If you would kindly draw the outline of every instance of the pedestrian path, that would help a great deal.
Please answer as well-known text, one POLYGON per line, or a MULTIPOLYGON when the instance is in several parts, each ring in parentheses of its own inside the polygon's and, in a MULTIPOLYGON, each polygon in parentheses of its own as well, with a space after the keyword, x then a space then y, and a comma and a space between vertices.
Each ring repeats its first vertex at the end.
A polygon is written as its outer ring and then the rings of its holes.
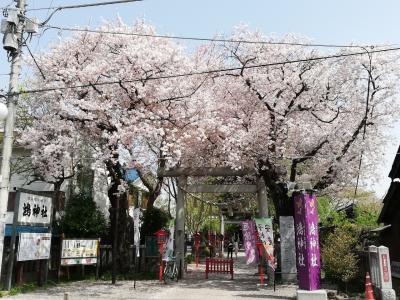
POLYGON ((230 274, 210 274, 208 280, 205 279, 205 264, 200 264, 198 268, 193 264, 188 265, 188 271, 185 279, 166 285, 155 280, 138 281, 135 288, 133 281, 121 281, 116 285, 112 285, 108 282, 80 281, 62 285, 44 290, 34 292, 10 297, 10 299, 43 300, 58 299, 63 300, 66 293, 69 295, 69 300, 93 299, 100 300, 144 299, 175 300, 215 300, 239 299, 244 300, 267 299, 293 299, 296 293, 296 286, 292 285, 279 285, 275 292, 272 285, 260 288, 256 265, 246 265, 244 254, 243 252, 239 252, 238 260, 234 259, 234 280, 230 280, 230 274))

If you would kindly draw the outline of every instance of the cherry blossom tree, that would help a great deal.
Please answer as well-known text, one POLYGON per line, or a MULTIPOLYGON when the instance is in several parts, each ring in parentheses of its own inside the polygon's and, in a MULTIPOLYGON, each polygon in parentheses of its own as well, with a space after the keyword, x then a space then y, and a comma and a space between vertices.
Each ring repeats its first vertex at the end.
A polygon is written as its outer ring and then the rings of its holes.
MULTIPOLYGON (((327 192, 340 188, 345 184, 354 183, 360 163, 360 155, 364 156, 362 167, 363 173, 371 175, 379 162, 379 158, 384 150, 385 130, 392 123, 400 104, 395 99, 398 88, 399 66, 397 53, 370 53, 369 49, 349 48, 333 53, 339 57, 328 59, 316 59, 330 54, 310 47, 237 42, 227 44, 220 48, 210 46, 208 50, 200 49, 202 59, 225 69, 240 68, 236 71, 216 73, 202 88, 206 96, 199 94, 208 101, 207 113, 196 137, 201 140, 200 147, 189 146, 214 158, 214 163, 240 168, 247 164, 253 165, 265 180, 269 192, 279 215, 291 214, 292 204, 288 196, 287 181, 310 182, 308 187, 327 192), (350 56, 345 54, 364 51, 366 55, 350 56)), ((287 43, 308 43, 307 39, 289 35, 280 40, 264 36, 258 32, 250 32, 244 27, 238 27, 231 40, 264 41, 287 43)), ((192 153, 181 159, 189 165, 196 155, 192 153)))
MULTIPOLYGON (((69 149, 73 148, 75 131, 80 142, 90 144, 94 161, 104 162, 110 182, 108 193, 111 204, 110 213, 112 229, 118 221, 119 232, 114 231, 114 245, 118 245, 120 271, 125 269, 129 251, 128 237, 126 235, 128 212, 128 204, 124 192, 125 188, 123 164, 137 168, 144 182, 154 194, 153 203, 162 186, 162 178, 158 178, 155 184, 147 182, 145 174, 163 166, 171 154, 164 152, 166 144, 170 143, 179 130, 188 126, 192 112, 185 108, 185 100, 195 93, 202 82, 200 77, 176 78, 167 78, 171 74, 187 73, 192 69, 190 60, 185 56, 181 47, 165 39, 152 40, 145 37, 122 35, 87 33, 79 33, 52 47, 49 52, 38 55, 37 60, 42 72, 37 74, 29 84, 29 89, 39 89, 38 93, 30 93, 46 102, 46 114, 35 122, 20 140, 33 150, 33 162, 38 165, 43 164, 50 166, 50 177, 62 171, 56 168, 65 165, 63 158, 70 159, 69 149), (48 135, 57 136, 56 140, 49 139, 48 135), (162 80, 155 80, 154 77, 167 77, 162 80), (62 155, 57 155, 59 149, 62 155), (43 157, 43 163, 38 158, 43 157)), ((100 30, 130 33, 155 34, 154 29, 140 21, 133 26, 128 26, 119 21, 115 23, 105 23, 100 30)))
MULTIPOLYGON (((241 42, 221 44, 213 43, 199 47, 193 56, 187 55, 181 47, 167 39, 137 36, 90 33, 80 33, 53 47, 51 51, 36 57, 45 78, 38 72, 29 85, 30 89, 37 88, 39 97, 46 103, 46 114, 36 120, 23 139, 33 151, 50 160, 51 176, 58 173, 58 166, 64 166, 74 148, 74 131, 80 142, 91 144, 94 159, 105 164, 111 182, 108 194, 111 202, 111 224, 115 225, 117 215, 120 231, 116 236, 120 253, 127 253, 126 233, 127 201, 121 195, 124 190, 123 165, 137 168, 144 183, 153 194, 152 204, 161 190, 163 179, 147 180, 146 173, 156 174, 159 168, 178 166, 215 166, 228 165, 235 168, 252 165, 264 179, 278 215, 291 214, 292 204, 288 196, 287 181, 310 182, 310 187, 328 192, 354 181, 363 154, 362 171, 371 175, 384 148, 384 131, 400 108, 395 100, 399 71, 397 53, 372 53, 371 49, 348 48, 333 53, 338 56, 330 59, 317 59, 330 53, 294 44, 309 42, 305 38, 291 35, 278 39, 250 31, 245 27, 238 27, 231 40, 282 42, 286 45, 241 42), (355 51, 366 55, 344 56, 355 51), (66 148, 61 156, 52 155, 66 148), (46 138, 49 134, 58 140, 46 138)), ((116 24, 106 23, 99 29, 129 33, 155 34, 154 28, 139 21, 131 27, 120 22, 116 24)), ((124 267, 126 258, 121 255, 120 266, 124 267)))

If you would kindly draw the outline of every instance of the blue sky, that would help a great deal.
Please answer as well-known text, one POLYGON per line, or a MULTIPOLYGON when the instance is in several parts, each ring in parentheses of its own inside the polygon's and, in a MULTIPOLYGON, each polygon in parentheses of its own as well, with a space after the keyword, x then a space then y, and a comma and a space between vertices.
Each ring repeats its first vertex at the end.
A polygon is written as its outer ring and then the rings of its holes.
MULTIPOLYGON (((203 0, 199 1, 189 0, 143 0, 145 1, 117 5, 61 11, 56 14, 49 23, 53 25, 74 26, 90 26, 94 27, 104 19, 113 19, 119 14, 126 23, 131 23, 138 18, 144 18, 157 27, 158 32, 179 35, 210 37, 217 33, 222 34, 229 34, 234 26, 246 22, 251 28, 258 29, 268 34, 273 33, 279 36, 288 33, 297 33, 307 36, 319 43, 327 43, 346 44, 351 42, 371 44, 382 43, 400 44, 400 1, 396 0, 301 0, 282 0, 278 1, 266 0, 203 0)), ((387 188, 389 183, 387 176, 400 139, 400 124, 390 131, 396 136, 395 144, 387 149, 387 156, 383 158, 384 164, 382 173, 378 185, 373 188, 381 196, 387 188)), ((105 2, 94 0, 26 0, 29 8, 33 8, 68 5, 82 3, 105 2)), ((49 30, 41 36, 32 40, 29 45, 34 52, 45 51, 49 43, 59 41, 58 32, 49 30)), ((0 51, 0 74, 9 73, 9 67, 4 51, 0 51)), ((37 16, 42 21, 49 11, 32 11, 28 16, 37 16)), ((7 87, 8 77, 0 75, 0 89, 7 87)), ((12 0, 0 0, 0 8, 13 2, 12 0)), ((69 36, 67 32, 62 32, 61 37, 69 36)))

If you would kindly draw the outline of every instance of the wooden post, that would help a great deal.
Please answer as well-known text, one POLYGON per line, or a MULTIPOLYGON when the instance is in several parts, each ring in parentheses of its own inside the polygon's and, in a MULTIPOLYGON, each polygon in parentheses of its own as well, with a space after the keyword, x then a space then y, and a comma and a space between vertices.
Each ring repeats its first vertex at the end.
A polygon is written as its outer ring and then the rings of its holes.
POLYGON ((221 234, 223 237, 221 243, 221 249, 222 257, 224 257, 224 245, 225 229, 225 221, 224 216, 225 215, 221 214, 220 219, 220 230, 221 234))
POLYGON ((21 286, 23 282, 23 262, 21 261, 22 262, 17 262, 16 275, 16 284, 17 286, 21 286))
POLYGON ((67 278, 69 282, 70 279, 70 267, 68 266, 66 266, 67 274, 67 278))
POLYGON ((97 245, 97 253, 96 268, 95 279, 98 280, 99 278, 99 270, 100 266, 99 262, 100 256, 100 241, 101 241, 99 237, 97 245))
POLYGON ((112 284, 116 284, 117 268, 117 256, 118 250, 117 252, 118 242, 118 229, 119 209, 119 195, 117 195, 116 198, 116 204, 113 212, 114 214, 114 224, 113 232, 112 251, 112 284))
POLYGON ((206 279, 208 279, 209 265, 209 259, 210 258, 206 257, 206 270, 205 275, 206 279))
POLYGON ((178 190, 176 202, 176 250, 177 263, 178 273, 178 278, 184 278, 184 260, 185 238, 185 232, 184 228, 185 218, 185 191, 187 183, 187 176, 180 176, 177 180, 178 186, 178 190))
POLYGON ((230 262, 230 268, 231 276, 231 280, 233 280, 234 271, 233 266, 233 259, 231 259, 230 262))
POLYGON ((41 262, 44 260, 38 260, 36 261, 37 271, 37 284, 38 286, 42 286, 43 285, 42 274, 43 263, 41 262))
POLYGON ((60 249, 59 253, 60 257, 58 265, 57 274, 57 282, 60 282, 61 274, 61 270, 62 254, 62 250, 64 235, 63 232, 60 236, 60 240, 59 244, 60 248, 59 251, 60 249))

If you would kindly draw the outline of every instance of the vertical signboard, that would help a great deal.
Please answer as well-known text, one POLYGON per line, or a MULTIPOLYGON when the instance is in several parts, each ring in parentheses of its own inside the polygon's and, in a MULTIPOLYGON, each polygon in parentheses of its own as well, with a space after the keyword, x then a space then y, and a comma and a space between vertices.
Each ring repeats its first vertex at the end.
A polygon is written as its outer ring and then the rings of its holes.
POLYGON ((379 286, 383 289, 392 289, 392 279, 390 263, 389 249, 387 247, 383 246, 378 246, 377 249, 378 256, 379 262, 379 274, 381 286, 379 286))
POLYGON ((247 264, 256 263, 258 262, 258 257, 256 254, 255 232, 255 225, 253 221, 251 220, 241 221, 241 225, 243 237, 243 241, 245 249, 246 258, 247 258, 246 262, 247 264))
POLYGON ((295 239, 295 235, 294 220, 292 216, 281 216, 279 220, 280 222, 280 230, 281 262, 282 278, 283 282, 287 282, 296 280, 297 276, 296 260, 295 239))
POLYGON ((272 218, 255 218, 256 227, 257 229, 260 240, 262 243, 266 252, 266 258, 269 266, 274 270, 275 270, 274 248, 273 228, 272 225, 272 218))
POLYGON ((318 232, 318 218, 317 203, 315 194, 301 193, 293 195, 294 201, 294 209, 295 231, 296 248, 297 266, 299 278, 299 288, 306 290, 315 290, 320 288, 320 254, 318 232))

